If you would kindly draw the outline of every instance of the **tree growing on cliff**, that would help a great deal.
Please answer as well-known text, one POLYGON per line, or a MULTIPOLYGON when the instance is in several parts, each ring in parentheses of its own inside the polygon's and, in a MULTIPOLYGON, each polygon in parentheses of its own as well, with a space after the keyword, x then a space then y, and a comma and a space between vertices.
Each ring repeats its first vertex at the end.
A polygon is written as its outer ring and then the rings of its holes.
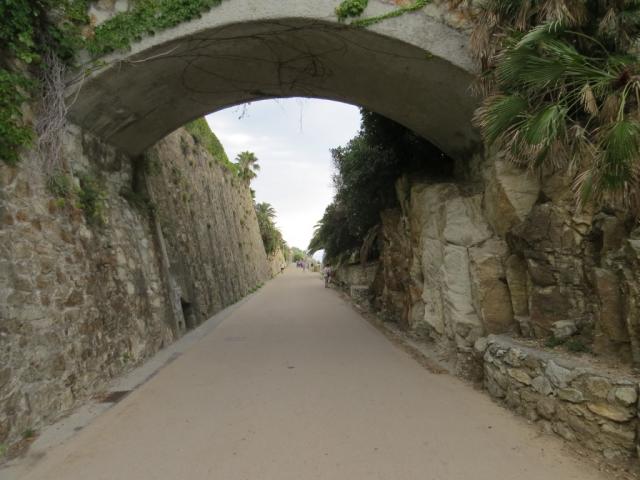
POLYGON ((271 220, 275 219, 276 216, 276 212, 272 205, 266 202, 262 202, 255 205, 256 213, 263 218, 267 218, 271 220))
POLYGON ((275 253, 278 249, 285 250, 286 243, 285 243, 281 233, 275 224, 276 211, 268 202, 262 202, 254 205, 259 227, 265 250, 268 255, 275 253))
POLYGON ((324 262, 332 263, 339 259, 340 255, 346 253, 355 248, 359 245, 360 240, 357 236, 353 235, 347 226, 348 212, 345 206, 334 200, 325 210, 324 215, 315 226, 314 233, 308 248, 308 253, 312 255, 319 250, 324 249, 324 262))
POLYGON ((238 176, 243 180, 248 183, 250 183, 252 179, 256 177, 257 173, 260 169, 260 165, 258 163, 258 159, 254 153, 247 151, 243 151, 236 156, 236 164, 238 172, 238 176))
POLYGON ((453 162, 434 146, 410 130, 378 114, 362 110, 361 130, 348 144, 331 150, 335 171, 333 179, 336 192, 333 202, 327 208, 322 218, 317 225, 309 247, 310 254, 324 248, 326 260, 334 262, 340 254, 359 248, 370 230, 380 222, 380 211, 398 206, 394 184, 400 176, 407 173, 438 178, 448 177, 452 174, 453 162))

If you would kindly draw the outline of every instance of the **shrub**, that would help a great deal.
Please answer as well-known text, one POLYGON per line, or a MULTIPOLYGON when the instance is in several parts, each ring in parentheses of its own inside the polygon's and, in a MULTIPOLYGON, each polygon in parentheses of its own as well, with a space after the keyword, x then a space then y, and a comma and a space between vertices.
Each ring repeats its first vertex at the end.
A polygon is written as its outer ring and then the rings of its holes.
POLYGON ((96 225, 100 225, 104 223, 104 206, 105 194, 96 179, 85 173, 79 175, 80 187, 77 192, 78 198, 78 205, 84 212, 87 223, 96 225))

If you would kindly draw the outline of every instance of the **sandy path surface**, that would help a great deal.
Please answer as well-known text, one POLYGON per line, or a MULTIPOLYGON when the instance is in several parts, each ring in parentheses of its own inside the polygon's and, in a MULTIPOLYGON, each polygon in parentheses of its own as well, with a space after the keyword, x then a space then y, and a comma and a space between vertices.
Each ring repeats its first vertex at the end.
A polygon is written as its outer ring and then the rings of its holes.
POLYGON ((312 479, 463 480, 603 479, 600 473, 562 453, 560 442, 538 432, 470 387, 449 376, 429 373, 360 317, 335 291, 325 289, 318 275, 291 270, 272 281, 178 359, 62 445, 49 451, 23 478, 63 480, 183 480, 207 479, 218 480, 308 480, 312 479))

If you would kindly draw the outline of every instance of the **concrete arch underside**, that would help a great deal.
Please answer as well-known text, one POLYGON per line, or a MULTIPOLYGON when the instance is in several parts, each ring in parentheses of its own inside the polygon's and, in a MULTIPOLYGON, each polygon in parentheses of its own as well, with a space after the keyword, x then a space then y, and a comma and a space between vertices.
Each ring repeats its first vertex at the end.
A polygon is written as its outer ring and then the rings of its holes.
MULTIPOLYGON (((136 43, 129 52, 114 54, 104 59, 106 65, 81 81, 77 79, 69 88, 70 120, 130 154, 137 155, 172 131, 191 120, 217 110, 242 103, 264 99, 299 96, 331 99, 361 106, 389 117, 422 135, 454 158, 461 158, 477 147, 478 139, 470 120, 477 101, 468 90, 473 76, 473 64, 467 50, 467 35, 446 25, 433 11, 419 11, 383 21, 367 28, 351 27, 337 22, 334 11, 338 0, 300 1, 228 0, 201 17, 136 43)), ((384 2, 371 2, 367 15, 383 13, 394 7, 384 2)))

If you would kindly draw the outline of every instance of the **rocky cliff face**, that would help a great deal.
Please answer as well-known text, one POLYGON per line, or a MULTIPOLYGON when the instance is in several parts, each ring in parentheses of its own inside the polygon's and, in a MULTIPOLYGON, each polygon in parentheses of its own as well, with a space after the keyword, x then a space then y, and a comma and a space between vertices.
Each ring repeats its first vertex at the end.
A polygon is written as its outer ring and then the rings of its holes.
POLYGON ((0 163, 0 445, 11 445, 27 431, 40 428, 100 389, 106 381, 147 358, 180 335, 183 330, 197 324, 271 277, 248 189, 240 184, 184 131, 175 132, 152 149, 146 175, 139 161, 134 161, 72 127, 65 136, 65 156, 73 173, 66 188, 75 191, 90 179, 93 190, 65 197, 58 187, 54 194, 35 154, 27 154, 17 169, 0 163), (92 200, 102 206, 93 218, 89 218, 86 207, 92 200), (151 202, 143 197, 146 183, 151 202))
MULTIPOLYGON (((386 320, 394 321, 412 335, 433 342, 440 353, 454 362, 456 374, 483 384, 491 396, 567 440, 602 454, 609 461, 636 458, 637 399, 638 384, 629 367, 640 365, 640 333, 638 329, 640 282, 639 270, 640 231, 625 213, 608 210, 576 212, 569 181, 561 175, 547 175, 540 180, 499 160, 470 164, 457 181, 434 183, 404 178, 396 183, 400 208, 381 212, 380 257, 375 275, 349 274, 354 278, 368 278, 369 302, 386 320), (619 400, 616 388, 623 389, 627 398, 619 400), (605 385, 594 394, 589 384, 605 385), (556 373, 566 374, 567 378, 558 380, 556 373)), ((360 266, 352 265, 341 270, 361 270, 360 266)))
POLYGON ((636 317, 637 293, 637 232, 630 230, 631 220, 618 211, 587 211, 576 213, 569 183, 562 176, 549 176, 541 181, 501 161, 492 161, 479 165, 481 176, 474 182, 431 183, 401 178, 397 185, 400 209, 381 212, 380 267, 379 280, 372 282, 377 306, 406 328, 450 346, 458 352, 469 351, 477 339, 488 334, 510 333, 514 335, 560 343, 568 338, 595 354, 628 363, 639 358, 636 317))

